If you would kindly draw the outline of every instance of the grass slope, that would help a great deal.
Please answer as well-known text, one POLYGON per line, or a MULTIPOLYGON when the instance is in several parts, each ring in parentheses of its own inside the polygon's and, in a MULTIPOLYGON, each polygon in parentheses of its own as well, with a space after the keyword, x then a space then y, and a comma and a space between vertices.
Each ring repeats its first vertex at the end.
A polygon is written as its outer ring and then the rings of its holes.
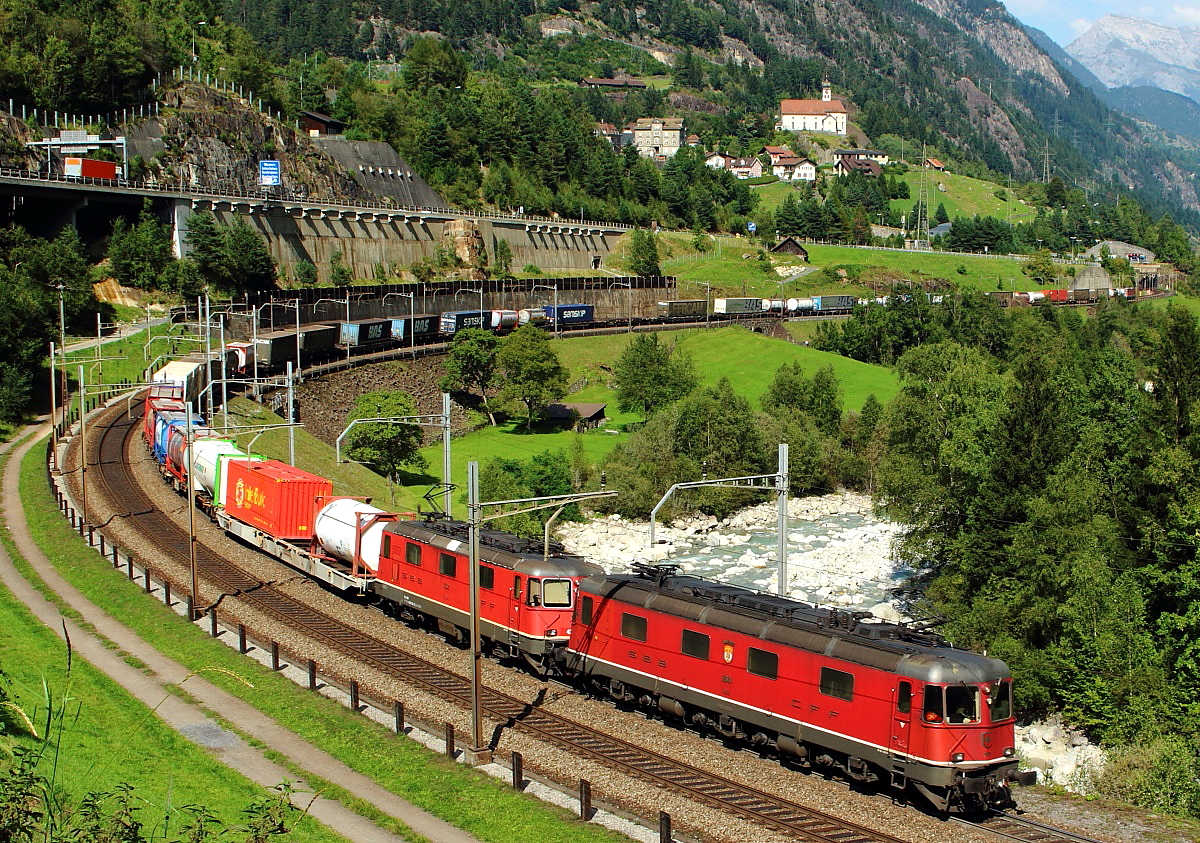
MULTIPOLYGON (((779 366, 796 359, 810 375, 823 366, 832 366, 842 385, 846 409, 859 410, 870 393, 885 404, 898 392, 898 384, 892 371, 758 334, 736 326, 715 329, 663 332, 662 340, 674 344, 691 356, 702 385, 713 385, 726 376, 737 392, 746 396, 756 408, 779 366)), ((467 461, 479 461, 481 465, 494 458, 529 460, 549 450, 569 453, 575 441, 580 442, 589 461, 596 463, 629 434, 599 430, 579 433, 557 429, 525 433, 511 423, 497 427, 488 427, 452 440, 452 481, 465 488, 467 461)), ((619 430, 623 423, 642 420, 638 414, 619 414, 607 369, 619 356, 633 335, 620 334, 556 340, 553 345, 564 366, 571 370, 573 382, 586 384, 564 400, 570 403, 607 403, 608 430, 619 430)), ((423 449, 434 474, 440 475, 441 445, 423 449)), ((457 513, 463 511, 456 501, 457 513)), ((411 491, 423 491, 424 485, 411 491)))

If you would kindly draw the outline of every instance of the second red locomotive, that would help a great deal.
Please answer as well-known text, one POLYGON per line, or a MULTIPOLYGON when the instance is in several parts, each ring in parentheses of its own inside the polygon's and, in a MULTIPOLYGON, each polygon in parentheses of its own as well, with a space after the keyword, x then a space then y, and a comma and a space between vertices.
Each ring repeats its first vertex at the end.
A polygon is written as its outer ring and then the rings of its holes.
POLYGON ((1029 775, 1017 774, 1011 676, 1004 662, 953 647, 940 636, 872 619, 869 613, 847 613, 689 576, 677 576, 675 565, 639 566, 633 574, 589 577, 581 583, 578 616, 562 658, 564 670, 597 693, 653 710, 690 725, 776 752, 805 766, 833 768, 856 780, 913 788, 942 811, 965 812, 1012 805, 1009 782, 1029 783, 1029 775))

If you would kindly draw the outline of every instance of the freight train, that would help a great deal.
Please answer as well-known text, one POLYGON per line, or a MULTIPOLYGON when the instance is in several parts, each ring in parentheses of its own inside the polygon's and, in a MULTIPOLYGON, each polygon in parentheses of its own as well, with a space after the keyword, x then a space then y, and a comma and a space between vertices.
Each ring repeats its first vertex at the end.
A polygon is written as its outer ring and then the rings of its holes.
MULTIPOLYGON (((1017 773, 1011 675, 1003 662, 954 647, 930 630, 876 620, 867 612, 849 613, 678 574, 673 566, 636 567, 630 574, 612 574, 550 542, 544 544, 496 531, 482 531, 479 556, 480 630, 490 653, 521 660, 541 674, 553 673, 593 693, 656 712, 689 728, 740 741, 800 767, 822 769, 920 794, 940 811, 973 812, 1012 804, 1010 782, 1028 783, 1028 774, 1017 773)), ((395 617, 441 631, 455 641, 465 642, 470 619, 468 526, 435 514, 420 518, 387 512, 357 498, 335 495, 330 480, 281 462, 246 453, 186 411, 183 386, 160 385, 146 391, 143 432, 166 480, 211 516, 225 532, 346 594, 370 598, 395 617)))

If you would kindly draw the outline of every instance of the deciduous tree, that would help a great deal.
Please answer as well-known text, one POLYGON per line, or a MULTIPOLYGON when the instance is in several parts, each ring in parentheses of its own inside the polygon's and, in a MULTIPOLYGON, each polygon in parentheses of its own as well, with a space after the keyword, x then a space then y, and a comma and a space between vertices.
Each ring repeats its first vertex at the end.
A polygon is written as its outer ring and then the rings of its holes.
MULTIPOLYGON (((347 436, 350 458, 372 465, 387 477, 394 502, 394 485, 403 467, 426 468, 427 462, 419 450, 422 443, 422 431, 417 425, 398 422, 363 423, 355 426, 347 436)), ((378 390, 363 394, 356 400, 348 421, 370 418, 396 418, 415 416, 416 410, 412 398, 403 391, 378 390)))
POLYGON ((524 424, 527 428, 541 413, 550 402, 562 396, 566 391, 568 374, 550 344, 550 339, 544 331, 531 324, 526 324, 504 339, 497 354, 496 363, 501 381, 500 399, 522 402, 526 410, 524 424))

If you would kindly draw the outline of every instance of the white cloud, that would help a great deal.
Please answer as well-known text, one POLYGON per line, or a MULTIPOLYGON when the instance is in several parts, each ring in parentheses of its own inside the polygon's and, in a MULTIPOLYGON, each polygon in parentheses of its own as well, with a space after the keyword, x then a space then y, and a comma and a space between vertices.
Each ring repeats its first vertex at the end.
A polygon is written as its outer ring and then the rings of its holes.
POLYGON ((1176 5, 1172 7, 1172 17, 1180 21, 1186 25, 1193 25, 1200 24, 1200 7, 1176 5))
POLYGON ((1074 18, 1069 23, 1069 27, 1076 37, 1081 35, 1093 26, 1094 21, 1081 18, 1074 18))

